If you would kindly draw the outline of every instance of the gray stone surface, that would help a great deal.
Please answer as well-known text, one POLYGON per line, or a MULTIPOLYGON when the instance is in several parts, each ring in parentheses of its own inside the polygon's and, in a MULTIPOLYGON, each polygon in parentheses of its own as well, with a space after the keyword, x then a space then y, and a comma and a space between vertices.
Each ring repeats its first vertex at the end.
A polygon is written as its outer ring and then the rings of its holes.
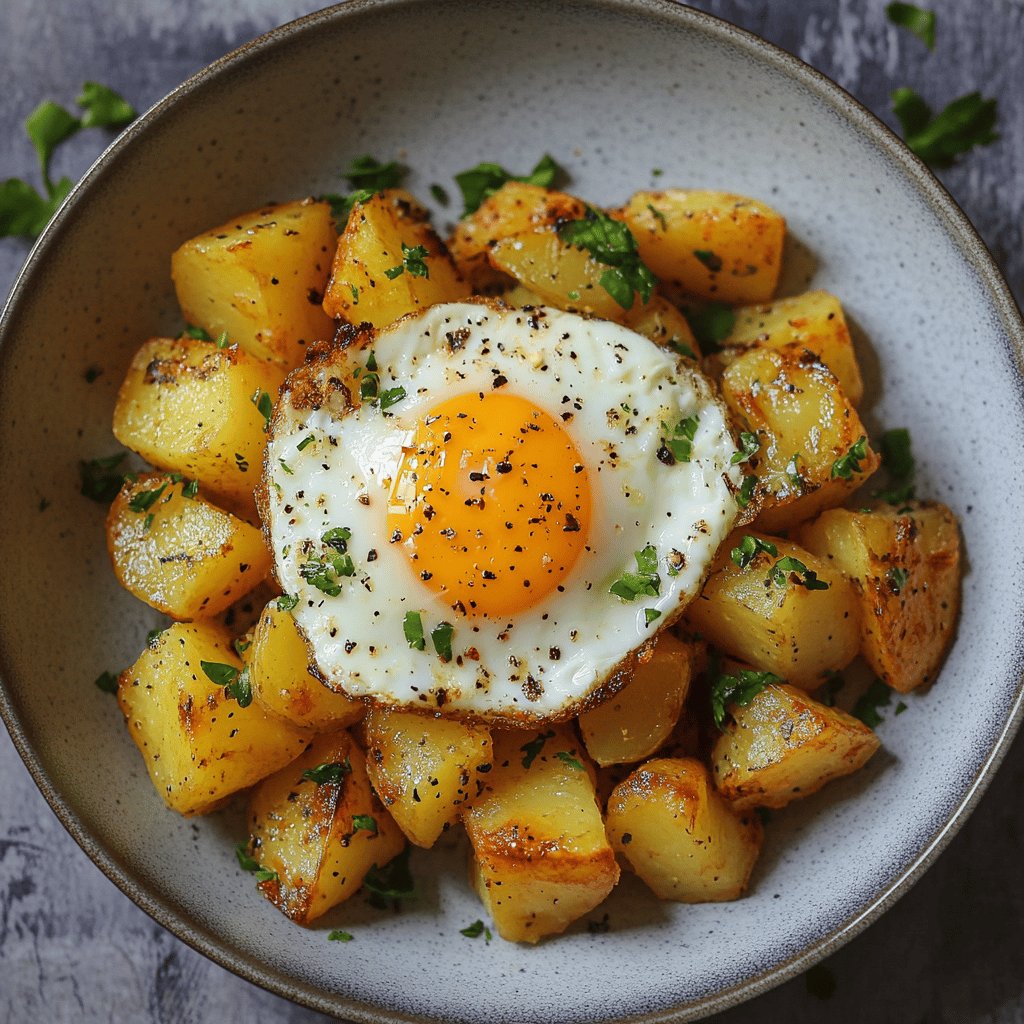
MULTIPOLYGON (((0 1021, 242 1022, 261 1014, 273 1020, 307 1022, 326 1019, 251 986, 196 954, 147 918, 87 860, 50 812, 4 733, 0 737, 0 1021)), ((879 921, 826 963, 836 991, 824 1002, 801 977, 716 1019, 722 1024, 898 1022, 902 1024, 1011 1024, 1024 1021, 1024 878, 1018 804, 1024 781, 1024 749, 1018 741, 972 818, 923 880, 879 921)), ((994 252, 1020 302, 1024 294, 1024 5, 1018 0, 933 0, 940 19, 936 53, 886 23, 883 0, 708 0, 697 5, 771 39, 827 73, 891 124, 887 96, 898 85, 912 85, 938 105, 974 88, 999 98, 1002 141, 970 156, 941 176, 994 252)), ((142 109, 210 60, 259 33, 313 8, 300 0, 175 0, 4 0, 0 5, 0 63, 5 85, 0 92, 0 176, 35 176, 34 152, 19 127, 25 115, 45 96, 70 104, 82 80, 97 79, 116 87, 142 109)), ((79 176, 103 145, 98 133, 87 133, 63 147, 55 165, 56 172, 79 176)), ((27 245, 0 240, 0 295, 6 294, 27 252, 27 245)), ((1019 463, 1016 447, 1007 458, 1019 463)))

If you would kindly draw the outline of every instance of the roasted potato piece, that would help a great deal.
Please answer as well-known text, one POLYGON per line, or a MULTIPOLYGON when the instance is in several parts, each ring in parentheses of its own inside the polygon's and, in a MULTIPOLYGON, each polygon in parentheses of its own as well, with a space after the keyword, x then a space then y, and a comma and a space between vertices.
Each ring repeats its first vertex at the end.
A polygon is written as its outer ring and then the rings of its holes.
POLYGON ((659 898, 688 903, 730 901, 744 894, 761 846, 763 831, 755 814, 737 814, 715 790, 704 765, 693 758, 663 759, 649 761, 616 787, 609 799, 606 818, 608 834, 615 849, 659 898))
POLYGON ((176 339, 155 338, 145 343, 136 354, 119 392, 113 419, 113 431, 118 440, 159 469, 179 472, 202 483, 203 492, 245 515, 256 515, 253 491, 259 476, 266 440, 266 419, 285 376, 283 368, 234 346, 220 348, 215 344, 183 337, 176 339))
POLYGON ((245 595, 269 574, 272 559, 260 530, 205 501, 200 493, 189 496, 191 483, 174 474, 144 474, 125 484, 110 508, 106 522, 107 544, 117 578, 125 589, 159 611, 180 620, 214 616, 245 595))
POLYGON ((845 576, 831 563, 782 538, 740 530, 730 536, 719 551, 700 596, 688 606, 684 619, 716 648, 762 670, 770 671, 786 680, 808 689, 817 686, 827 670, 841 670, 856 656, 859 644, 857 597, 845 576), (742 551, 737 560, 744 561, 741 545, 754 551, 741 568, 732 551, 742 551))
POLYGON ((715 191, 672 189, 637 192, 622 209, 611 213, 628 224, 635 238, 643 261, 666 284, 694 297, 738 303, 768 302, 774 294, 781 269, 785 222, 782 216, 763 203, 745 197, 715 191))
POLYGON ((736 308, 733 330, 721 343, 723 351, 708 357, 706 368, 716 376, 733 360, 752 347, 777 349, 792 344, 799 344, 815 354, 834 374, 852 405, 859 405, 863 395, 863 380, 840 300, 827 292, 818 290, 764 304, 736 308))
POLYGON ((459 274, 446 249, 426 219, 426 214, 409 194, 399 190, 387 190, 355 205, 336 248, 330 280, 324 297, 323 308, 331 316, 345 319, 352 323, 368 322, 377 327, 385 326, 402 316, 441 302, 459 301, 469 297, 471 289, 459 274))
POLYGON ((685 316, 670 302, 662 296, 654 294, 647 304, 635 303, 627 317, 626 324, 630 329, 649 338, 661 347, 665 347, 691 361, 699 360, 701 355, 699 345, 685 316))
POLYGON ((877 737, 870 728, 840 709, 824 706, 794 686, 769 684, 746 706, 731 705, 731 719, 712 750, 712 765, 717 788, 737 810, 763 806, 779 808, 793 800, 814 793, 832 779, 847 775, 862 767, 880 745, 877 737))
POLYGON ((631 681, 621 690, 602 704, 581 714, 578 720, 581 734, 589 754, 601 766, 638 761, 653 754, 671 735, 686 700, 691 680, 693 651, 692 645, 682 642, 670 633, 662 632, 649 661, 638 666, 631 681))
POLYGON ((617 883, 619 870, 607 838, 595 796, 593 771, 570 726, 556 725, 539 732, 507 731, 494 733, 494 767, 482 792, 463 817, 473 847, 472 880, 501 937, 509 940, 535 943, 545 936, 562 932, 569 924, 597 906, 617 883))
POLYGON ((492 291, 508 282, 508 277, 491 266, 487 258, 491 244, 500 239, 547 228, 552 229, 560 223, 582 218, 586 212, 586 203, 565 193, 521 182, 508 182, 483 202, 476 211, 460 221, 449 241, 450 252, 461 274, 479 291, 492 291))
POLYGON ((732 362, 722 374, 720 390, 743 430, 756 434, 761 447, 750 463, 756 473, 759 507, 756 527, 769 532, 783 531, 829 507, 840 505, 878 467, 880 459, 868 443, 866 430, 832 372, 802 345, 794 344, 775 349, 754 348, 732 362))
POLYGON ((272 600, 264 609, 252 636, 250 646, 241 654, 248 664, 254 699, 268 712, 297 726, 318 732, 335 731, 359 721, 365 713, 365 705, 330 689, 311 675, 309 653, 290 612, 281 606, 289 601, 285 598, 272 600))
POLYGON ((254 355, 292 367, 302 362, 307 344, 332 337, 333 325, 320 306, 337 240, 329 205, 309 199, 260 209, 235 218, 182 244, 172 256, 171 269, 179 304, 188 323, 203 327, 214 339, 226 332, 228 339, 254 355))
POLYGON ((250 851, 262 869, 275 872, 277 877, 258 883, 262 894, 290 919, 306 925, 359 890, 369 869, 383 866, 404 849, 405 839, 372 791, 366 771, 364 754, 346 731, 319 736, 304 755, 261 783, 252 794, 249 807, 250 851))
POLYGON ((244 669, 232 648, 231 635, 221 627, 205 623, 175 623, 152 638, 135 664, 120 674, 117 697, 130 734, 142 754, 153 785, 170 808, 186 815, 207 813, 232 794, 255 783, 299 756, 310 735, 265 714, 256 703, 244 707, 226 693, 225 685, 213 682, 202 668, 204 662, 225 678, 244 669))
POLYGON ((453 719, 408 712, 373 708, 367 715, 364 726, 368 756, 368 771, 375 790, 409 840, 420 847, 431 847, 442 832, 458 819, 465 806, 478 792, 493 764, 490 728, 453 719))
POLYGON ((944 505, 910 502, 898 509, 880 504, 869 511, 830 510, 800 530, 800 542, 852 580, 860 602, 861 652, 877 675, 892 688, 904 693, 933 680, 953 639, 960 601, 961 575, 959 529, 955 515, 944 505))

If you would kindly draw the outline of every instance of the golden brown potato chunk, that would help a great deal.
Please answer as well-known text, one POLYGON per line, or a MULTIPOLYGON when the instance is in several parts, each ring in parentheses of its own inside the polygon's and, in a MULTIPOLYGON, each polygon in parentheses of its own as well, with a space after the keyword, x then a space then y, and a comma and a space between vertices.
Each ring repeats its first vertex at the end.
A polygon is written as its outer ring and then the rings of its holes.
POLYGON ((714 789, 704 764, 691 758, 653 760, 640 767, 615 788, 609 800, 606 819, 609 837, 616 850, 659 898, 687 903, 730 901, 739 898, 745 891, 764 836, 757 815, 736 813, 714 789))
POLYGON ((143 756, 153 784, 169 807, 185 815, 208 813, 230 795, 259 781, 300 755, 310 735, 269 716, 255 703, 244 706, 226 692, 225 682, 214 682, 203 668, 204 661, 218 679, 238 681, 244 667, 232 648, 230 633, 211 623, 176 623, 152 638, 136 663, 119 676, 118 699, 130 734, 143 756))
POLYGON ((834 565, 787 540, 741 529, 733 533, 720 549, 700 596, 688 606, 684 619, 714 647, 762 670, 770 671, 788 681, 810 688, 819 684, 825 671, 843 669, 856 655, 860 643, 857 598, 846 577, 834 565))
POLYGON ((852 580, 860 602, 861 651, 877 675, 890 686, 903 693, 933 681, 953 639, 960 602, 961 575, 959 527, 955 516, 945 505, 910 502, 899 508, 879 504, 868 511, 830 510, 800 530, 801 542, 852 580))
POLYGON ((721 382, 722 394, 743 430, 756 435, 760 447, 749 463, 756 475, 759 506, 757 527, 769 532, 784 531, 826 508, 840 505, 879 466, 879 456, 871 449, 863 424, 832 372, 802 345, 790 344, 777 349, 753 348, 735 360, 723 372, 721 382))
POLYGON ((236 346, 218 348, 217 344, 185 338, 172 339, 156 338, 145 343, 135 356, 119 392, 113 419, 113 432, 120 442, 138 453, 158 469, 179 472, 202 483, 203 492, 245 515, 255 515, 253 492, 260 472, 266 442, 265 427, 285 374, 281 366, 256 357, 236 346))
POLYGON ((494 766, 483 791, 463 817, 473 847, 472 880, 501 937, 513 941, 536 942, 547 935, 556 934, 598 905, 616 884, 619 872, 596 801, 593 770, 570 725, 555 725, 539 731, 506 731, 494 733, 494 766))
POLYGON ((264 609, 251 638, 251 644, 242 654, 249 667, 254 697, 268 712, 297 726, 318 732, 335 731, 359 721, 365 713, 365 705, 330 689, 310 674, 309 652, 287 605, 291 598, 274 598, 264 609))
POLYGON ((479 791, 492 767, 493 759, 490 728, 456 720, 403 711, 373 709, 367 714, 364 726, 368 758, 368 771, 375 790, 409 840, 422 847, 432 846, 442 832, 457 820, 465 807, 479 791))
POLYGON ((684 705, 690 687, 694 647, 663 631, 659 637, 650 659, 638 666, 631 681, 611 698, 578 717, 580 731, 588 752, 600 766, 638 761, 650 756, 670 737, 684 705))
POLYGON ((189 323, 203 327, 215 339, 225 332, 228 339, 258 357, 269 359, 291 368, 302 362, 308 344, 332 337, 333 325, 320 307, 337 239, 329 205, 309 199, 275 206, 270 206, 239 216, 184 243, 172 256, 172 275, 182 312, 189 323))
POLYGON ((260 530, 205 501, 200 493, 192 493, 190 482, 172 474, 142 474, 122 487, 108 514, 106 523, 107 545, 118 580, 131 593, 159 611, 180 620, 214 616, 252 590, 270 573, 271 557, 260 530))
POLYGON ((785 226, 783 217, 762 202, 733 194, 702 190, 671 189, 637 192, 622 209, 612 215, 625 221, 635 236, 643 262, 667 285, 694 297, 740 303, 767 302, 773 297, 781 268, 785 226))
POLYGON ((365 321, 376 327, 386 326, 403 315, 415 312, 437 303, 464 300, 472 291, 459 274, 446 249, 426 219, 426 214, 409 194, 399 190, 387 190, 355 205, 337 247, 322 308, 330 315, 357 324, 365 321))
POLYGON ((746 706, 730 706, 731 717, 712 751, 712 764, 717 787, 736 809, 764 806, 776 808, 817 791, 829 781, 860 769, 878 748, 880 743, 871 729, 842 710, 822 705, 794 686, 769 684, 746 706))
POLYGON ((405 839, 372 791, 366 771, 364 755, 346 731, 319 736, 304 755, 261 783, 252 793, 249 809, 250 851, 262 869, 277 876, 258 883, 262 894, 289 918, 306 925, 359 890, 369 869, 383 866, 404 849, 405 839))

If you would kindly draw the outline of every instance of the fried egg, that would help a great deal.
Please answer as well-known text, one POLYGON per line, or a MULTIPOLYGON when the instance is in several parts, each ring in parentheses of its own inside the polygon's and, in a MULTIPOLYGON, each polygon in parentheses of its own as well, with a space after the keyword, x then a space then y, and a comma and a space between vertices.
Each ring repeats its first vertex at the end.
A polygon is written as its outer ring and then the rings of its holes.
POLYGON ((443 304, 316 354, 287 379, 271 425, 260 502, 278 583, 294 600, 293 615, 309 646, 315 669, 330 688, 383 705, 446 710, 514 724, 567 717, 627 681, 638 658, 646 659, 654 638, 697 594, 713 556, 735 520, 739 469, 730 463, 736 448, 723 407, 705 378, 650 341, 618 325, 546 308, 515 310, 492 303, 443 304))

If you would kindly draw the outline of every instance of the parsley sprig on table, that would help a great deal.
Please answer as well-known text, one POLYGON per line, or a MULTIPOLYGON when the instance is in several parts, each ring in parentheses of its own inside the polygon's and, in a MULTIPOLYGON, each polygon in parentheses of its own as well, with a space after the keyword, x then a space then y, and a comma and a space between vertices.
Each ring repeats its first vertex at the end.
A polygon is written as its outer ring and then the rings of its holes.
POLYGON ((36 150, 39 159, 43 188, 42 194, 29 182, 16 178, 10 178, 0 183, 0 237, 19 236, 33 238, 39 235, 73 186, 72 180, 64 176, 54 183, 50 174, 51 161, 57 147, 83 129, 92 128, 121 129, 136 118, 136 111, 121 95, 108 87, 95 82, 85 82, 75 102, 84 111, 79 118, 59 104, 49 100, 41 102, 25 121, 25 129, 36 150))

